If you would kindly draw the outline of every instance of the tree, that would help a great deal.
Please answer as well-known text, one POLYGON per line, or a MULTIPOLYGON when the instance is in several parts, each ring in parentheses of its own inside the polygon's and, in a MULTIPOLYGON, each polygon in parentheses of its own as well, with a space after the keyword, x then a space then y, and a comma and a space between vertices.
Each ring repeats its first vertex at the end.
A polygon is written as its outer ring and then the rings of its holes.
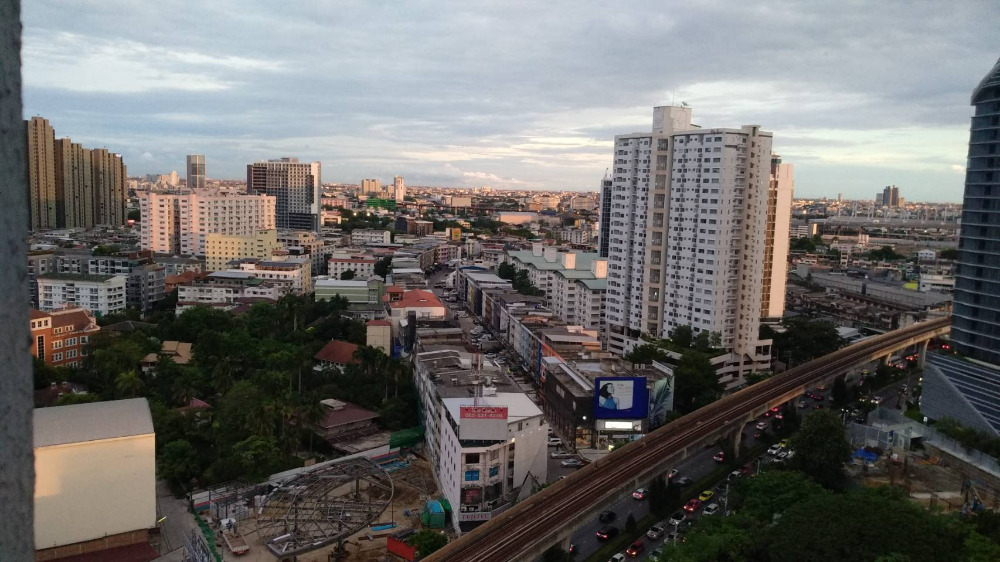
POLYGON ((831 389, 831 396, 833 399, 833 406, 840 408, 846 405, 849 397, 849 393, 845 378, 843 375, 836 378, 831 389))
POLYGON ((132 398, 140 395, 144 386, 141 378, 135 368, 121 373, 115 378, 115 388, 119 397, 132 398))
POLYGON ((817 357, 831 353, 837 350, 843 345, 843 341, 832 323, 824 321, 814 321, 799 317, 784 320, 785 331, 774 336, 774 345, 778 358, 786 360, 791 365, 800 364, 817 357))
POLYGON ((959 250, 955 248, 946 248, 938 251, 938 258, 944 260, 957 260, 959 257, 959 250))
POLYGON ((684 352, 674 371, 675 381, 675 401, 674 406, 677 411, 683 414, 689 413, 718 399, 723 389, 714 368, 706 354, 692 350, 684 352))
POLYGON ((806 238, 793 238, 790 242, 789 249, 793 252, 815 253, 816 249, 816 245, 815 241, 809 238, 806 238))
POLYGON ((557 546, 554 546, 545 551, 542 557, 542 562, 574 562, 574 556, 563 550, 557 546))
POLYGON ((419 556, 426 557, 443 547, 448 543, 448 537, 442 533, 430 530, 422 530, 412 535, 408 540, 409 544, 415 547, 419 556))
POLYGON ((872 250, 867 253, 867 259, 874 261, 891 261, 900 260, 906 258, 901 254, 897 253, 892 246, 883 246, 876 250, 872 250))
POLYGON ((515 266, 511 264, 507 263, 500 263, 497 269, 497 274, 500 278, 508 280, 514 280, 517 274, 517 270, 515 266))
POLYGON ((708 331, 702 330, 698 334, 694 339, 693 344, 694 349, 701 352, 708 352, 711 348, 711 336, 708 331))
POLYGON ((373 267, 373 271, 375 275, 385 278, 388 274, 391 266, 392 261, 392 257, 384 257, 377 261, 373 267))
POLYGON ((626 531, 630 534, 634 534, 637 529, 637 523, 632 513, 629 514, 626 520, 625 527, 626 531))
POLYGON ((127 215, 127 220, 132 220, 137 222, 141 222, 141 211, 137 209, 135 210, 130 210, 127 215))
POLYGON ((730 508, 757 520, 769 522, 792 506, 818 496, 826 496, 830 493, 801 472, 791 471, 772 470, 763 472, 754 478, 741 480, 731 491, 730 508))
POLYGON ((77 394, 73 393, 69 393, 58 397, 55 403, 56 406, 60 406, 90 403, 99 402, 100 398, 98 395, 90 393, 77 394))
POLYGON ((340 278, 342 280, 350 280, 355 278, 355 271, 351 269, 347 269, 341 273, 340 278))
POLYGON ((269 437, 252 436, 235 444, 232 449, 234 457, 244 476, 254 482, 280 470, 283 463, 284 458, 275 438, 269 437))
POLYGON ((690 348, 693 341, 693 331, 691 325, 681 325, 674 328, 669 334, 670 339, 678 348, 690 348))
POLYGON ((795 452, 789 466, 803 472, 825 487, 831 489, 840 489, 845 481, 844 464, 850 459, 851 449, 841 419, 834 413, 828 410, 818 410, 810 415, 803 421, 799 430, 791 438, 791 449, 795 452))
POLYGON ((662 360, 666 357, 664 353, 657 345, 646 343, 632 349, 629 353, 625 354, 622 358, 632 364, 633 370, 641 365, 648 365, 657 360, 662 360))
POLYGON ((197 451, 189 441, 181 439, 172 441, 165 445, 157 460, 158 476, 166 480, 176 489, 185 491, 190 488, 190 481, 201 473, 201 468, 197 451))

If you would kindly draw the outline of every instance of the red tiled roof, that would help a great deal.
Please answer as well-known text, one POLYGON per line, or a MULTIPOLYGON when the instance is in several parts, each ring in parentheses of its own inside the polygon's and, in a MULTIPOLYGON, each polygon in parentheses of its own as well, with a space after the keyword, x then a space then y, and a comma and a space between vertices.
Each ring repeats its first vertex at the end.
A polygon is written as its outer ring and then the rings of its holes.
POLYGON ((391 323, 387 320, 369 320, 366 325, 369 326, 391 326, 391 323))
POLYGON ((402 299, 390 303, 391 308, 426 307, 443 307, 441 301, 431 292, 418 289, 413 289, 404 293, 402 299))
POLYGON ((385 292, 386 294, 395 293, 403 293, 405 292, 403 288, 395 285, 390 285, 386 287, 385 288, 385 292))
POLYGON ((357 362, 354 358, 354 354, 358 347, 357 345, 345 341, 337 340, 332 340, 322 348, 314 357, 315 360, 344 365, 357 362))
POLYGON ((32 308, 30 312, 30 319, 34 320, 38 319, 42 319, 48 317, 49 315, 48 313, 40 311, 36 309, 32 308))
POLYGON ((85 309, 79 307, 53 311, 49 313, 52 319, 52 327, 56 328, 69 326, 73 326, 74 331, 82 331, 91 328, 97 328, 96 321, 85 309))
POLYGON ((368 410, 354 404, 345 402, 343 407, 339 409, 327 409, 326 413, 318 424, 319 427, 330 428, 360 421, 379 418, 379 414, 375 412, 368 410))

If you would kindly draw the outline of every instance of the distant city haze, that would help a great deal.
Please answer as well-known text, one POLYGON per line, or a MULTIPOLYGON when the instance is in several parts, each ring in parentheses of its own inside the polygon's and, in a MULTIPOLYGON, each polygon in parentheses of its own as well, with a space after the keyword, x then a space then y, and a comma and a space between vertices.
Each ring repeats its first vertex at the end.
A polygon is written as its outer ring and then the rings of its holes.
POLYGON ((42 115, 73 141, 122 154, 131 175, 185 172, 187 155, 205 155, 209 178, 245 178, 247 163, 294 153, 304 162, 322 162, 324 181, 354 183, 369 177, 388 183, 398 174, 411 185, 596 191, 608 166, 615 133, 647 130, 650 106, 688 103, 703 123, 756 124, 774 133, 774 150, 795 167, 797 197, 870 198, 886 185, 898 185, 910 201, 961 201, 970 118, 969 91, 1000 54, 996 38, 996 2, 909 5, 873 4, 862 10, 809 2, 701 5, 646 2, 611 5, 536 3, 474 7, 460 2, 434 11, 407 4, 390 8, 376 4, 283 6, 261 1, 238 4, 99 3, 88 5, 40 0, 23 4, 24 116, 42 115))

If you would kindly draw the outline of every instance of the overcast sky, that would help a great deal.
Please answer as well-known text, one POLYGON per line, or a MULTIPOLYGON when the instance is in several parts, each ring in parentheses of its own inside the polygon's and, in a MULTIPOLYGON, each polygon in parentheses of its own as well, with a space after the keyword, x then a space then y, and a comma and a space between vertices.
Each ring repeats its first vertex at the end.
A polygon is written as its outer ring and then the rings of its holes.
POLYGON ((323 182, 350 182, 403 175, 411 185, 471 186, 595 190, 610 162, 613 134, 650 130, 652 105, 689 103, 697 123, 710 128, 758 124, 774 133, 774 149, 795 166, 796 196, 871 197, 883 186, 894 182, 908 200, 961 201, 972 89, 1000 57, 1000 2, 665 2, 351 2, 34 0, 22 3, 25 114, 49 117, 58 136, 123 153, 131 175, 183 171, 185 153, 205 153, 209 178, 243 178, 247 162, 288 155, 323 162, 323 182))

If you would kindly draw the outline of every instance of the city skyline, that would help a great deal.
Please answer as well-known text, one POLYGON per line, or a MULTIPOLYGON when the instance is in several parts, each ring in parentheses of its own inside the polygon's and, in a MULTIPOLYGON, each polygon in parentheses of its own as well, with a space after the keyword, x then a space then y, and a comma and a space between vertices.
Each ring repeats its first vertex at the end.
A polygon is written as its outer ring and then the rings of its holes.
POLYGON ((616 133, 644 130, 647 107, 685 102, 696 108, 703 121, 759 124, 774 132, 775 150, 796 167, 800 195, 866 197, 884 185, 897 184, 914 200, 961 201, 972 76, 995 61, 999 51, 990 31, 996 6, 964 4, 943 14, 929 3, 903 12, 878 5, 862 11, 801 5, 719 7, 640 5, 608 11, 584 6, 569 12, 556 6, 532 5, 522 10, 454 8, 430 15, 417 9, 293 8, 278 15, 262 7, 212 6, 194 22, 179 19, 188 11, 169 6, 101 6, 79 11, 41 2, 25 6, 25 117, 41 113, 72 138, 121 152, 136 175, 183 169, 185 154, 207 154, 215 178, 240 178, 244 163, 294 154, 306 161, 322 161, 329 180, 350 181, 401 174, 417 185, 596 190, 610 162, 606 156, 616 133), (269 38, 273 30, 295 28, 295 43, 269 38), (634 37, 647 37, 647 44, 637 52, 634 37), (180 43, 172 29, 189 29, 180 43))

